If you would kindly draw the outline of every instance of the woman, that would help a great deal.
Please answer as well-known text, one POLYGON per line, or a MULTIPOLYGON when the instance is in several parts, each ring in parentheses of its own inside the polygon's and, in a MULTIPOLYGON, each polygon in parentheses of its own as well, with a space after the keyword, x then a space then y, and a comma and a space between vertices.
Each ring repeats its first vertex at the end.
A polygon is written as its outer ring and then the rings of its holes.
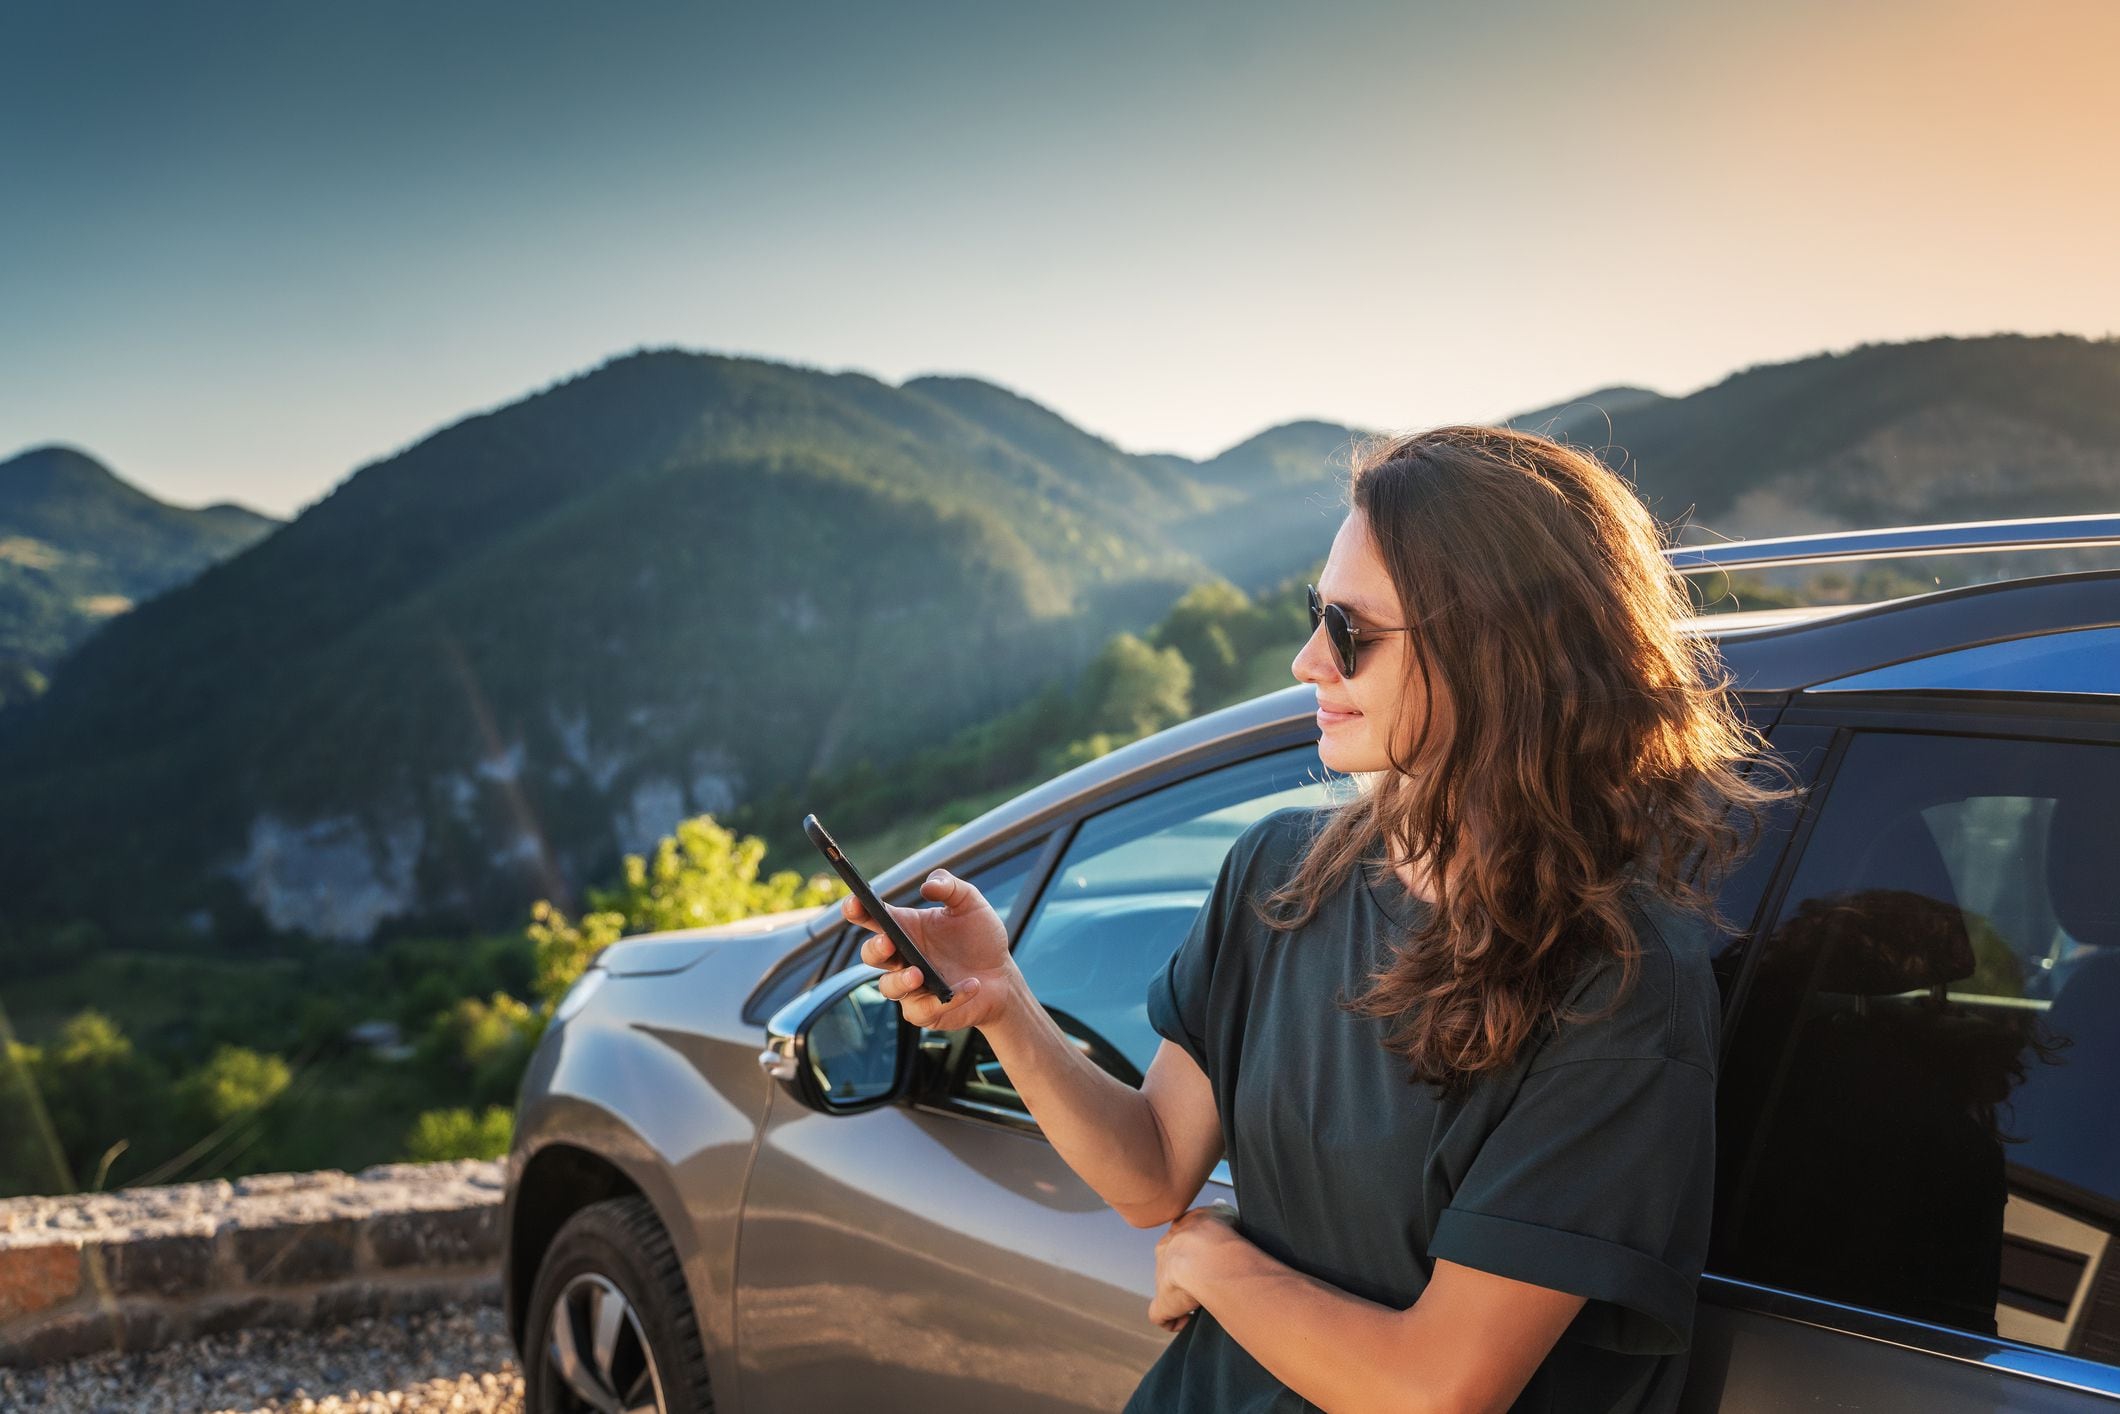
POLYGON ((943 910, 896 910, 921 947, 960 982, 944 1008, 879 935, 861 950, 916 1026, 981 1028, 1030 1112, 1067 1163, 1135 1226, 1163 1225, 1150 1318, 1179 1333, 1137 1389, 1128 1411, 1672 1410, 1677 1404, 1711 1211, 1719 997, 1709 965, 1715 882, 1756 839, 1765 806, 1791 793, 1747 778, 1765 745, 1735 714, 1712 648, 1675 632, 1686 592, 1661 555, 1658 525, 1624 482, 1593 458, 1529 433, 1449 426, 1377 445, 1356 458, 1348 511, 1312 597, 1313 630, 1292 671, 1317 689, 1322 761, 1361 786, 1345 805, 1269 814, 1238 838, 1188 936, 1150 990, 1148 1014, 1164 1041, 1138 1091, 1111 1078, 1076 1051, 1026 990, 999 921, 970 884, 938 871, 922 888, 943 910), (1186 1209, 1227 1146, 1241 1216, 1186 1209))

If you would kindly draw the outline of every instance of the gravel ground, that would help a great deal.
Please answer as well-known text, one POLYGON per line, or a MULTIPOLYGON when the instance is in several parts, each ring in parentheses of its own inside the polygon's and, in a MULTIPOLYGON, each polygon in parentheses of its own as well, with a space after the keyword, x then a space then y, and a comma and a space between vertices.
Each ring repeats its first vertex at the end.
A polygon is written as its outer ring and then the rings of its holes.
POLYGON ((396 1411, 454 1411, 458 1414, 521 1414, 524 1385, 498 1307, 487 1305, 361 1320, 325 1331, 254 1329, 131 1354, 105 1353, 49 1367, 0 1370, 0 1410, 106 1414, 389 1414, 396 1411))

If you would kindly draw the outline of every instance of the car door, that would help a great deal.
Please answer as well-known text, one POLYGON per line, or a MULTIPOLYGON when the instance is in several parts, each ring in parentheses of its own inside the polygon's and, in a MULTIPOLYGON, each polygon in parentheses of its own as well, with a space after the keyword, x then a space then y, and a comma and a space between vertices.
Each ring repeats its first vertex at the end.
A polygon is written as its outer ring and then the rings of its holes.
MULTIPOLYGON (((745 1414, 785 1414, 844 1406, 873 1411, 1107 1411, 1119 1407, 1170 1336, 1147 1321, 1158 1231, 1132 1229, 1068 1168, 1039 1133, 976 1031, 924 1035, 926 1085, 900 1102, 850 1115, 820 1115, 776 1094, 764 1122, 746 1198, 738 1260, 737 1324, 745 1414)), ((1323 802, 1328 788, 1313 745, 1221 765, 1097 810, 1054 845, 1060 851, 1013 944, 1031 990, 1091 1059, 1136 1086, 1160 1042, 1145 1019, 1148 981, 1182 939, 1237 833, 1271 809, 1323 802)))
POLYGON ((1821 781, 1759 921, 1719 967, 1734 995, 1722 1066, 1715 1238, 1704 1278, 1684 1407, 1690 1411, 1833 1407, 1912 1411, 2109 1409, 2120 1384, 2120 1127, 2120 719, 2110 705, 2016 695, 1919 698, 1896 694, 1798 699, 1774 735, 1826 755, 1821 781))

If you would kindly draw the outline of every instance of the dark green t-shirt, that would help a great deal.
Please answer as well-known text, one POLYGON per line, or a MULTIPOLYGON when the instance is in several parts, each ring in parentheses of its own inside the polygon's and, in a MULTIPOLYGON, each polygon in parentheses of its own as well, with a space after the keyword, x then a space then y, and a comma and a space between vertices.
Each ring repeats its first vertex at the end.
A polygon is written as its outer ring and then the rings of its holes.
MULTIPOLYGON (((1298 931, 1269 931, 1250 907, 1288 878, 1324 814, 1297 808, 1265 816, 1237 839, 1187 938, 1149 987, 1148 1013, 1156 1030, 1191 1053, 1211 1081, 1245 1237, 1276 1260, 1355 1295, 1403 1310, 1419 1297, 1439 1258, 1589 1298, 1511 1410, 1625 1414, 1676 1409, 1683 1382, 1695 1295, 1708 1244, 1714 1173, 1714 1110, 1719 997, 1701 924, 1634 894, 1642 955, 1634 987, 1611 1017, 1539 1031, 1511 1065, 1447 1104, 1381 1045, 1390 1024, 1341 1010, 1335 997, 1356 998, 1425 909, 1383 864, 1380 850, 1298 931)), ((1288 1414, 1314 1409, 1251 1357, 1203 1308, 1169 1344, 1127 1404, 1127 1414, 1288 1414)), ((1621 967, 1609 959, 1587 968, 1566 1003, 1592 1013, 1610 1002, 1621 967)))

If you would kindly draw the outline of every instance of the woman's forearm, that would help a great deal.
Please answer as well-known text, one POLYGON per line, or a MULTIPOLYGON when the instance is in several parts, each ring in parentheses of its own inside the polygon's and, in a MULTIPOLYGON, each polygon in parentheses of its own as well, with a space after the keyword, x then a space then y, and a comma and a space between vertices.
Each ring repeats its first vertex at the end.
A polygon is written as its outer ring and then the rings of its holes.
POLYGON ((1020 1099, 1063 1160, 1101 1197, 1137 1227, 1170 1221, 1173 1209, 1192 1195, 1171 1196, 1167 1150, 1154 1108, 1142 1092, 1112 1076, 1080 1052, 1031 993, 1020 972, 1012 970, 1010 999, 1001 1019, 980 1028, 1020 1099))
POLYGON ((1177 1272, 1182 1285, 1242 1348, 1292 1391, 1329 1414, 1368 1414, 1368 1410, 1423 1414, 1446 1407, 1440 1379, 1428 1380, 1411 1368, 1406 1312, 1361 1298, 1282 1264, 1246 1240, 1218 1241, 1177 1272))

